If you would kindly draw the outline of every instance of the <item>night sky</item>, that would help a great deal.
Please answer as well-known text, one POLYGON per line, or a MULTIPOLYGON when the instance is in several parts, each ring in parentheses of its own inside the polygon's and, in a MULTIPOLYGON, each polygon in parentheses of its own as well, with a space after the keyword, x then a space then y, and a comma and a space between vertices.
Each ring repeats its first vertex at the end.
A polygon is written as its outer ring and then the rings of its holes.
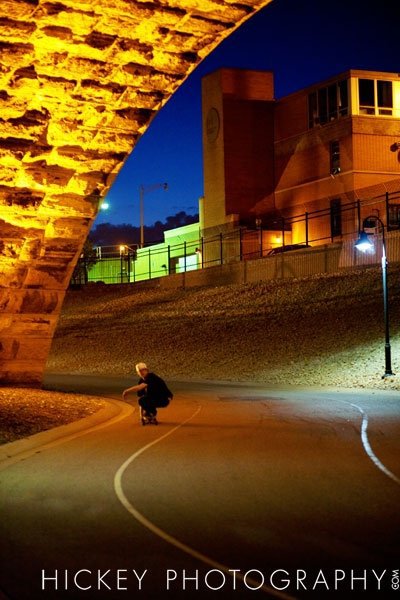
POLYGON ((372 5, 368 2, 356 0, 317 1, 313 0, 273 0, 271 4, 259 12, 221 44, 196 70, 158 114, 124 165, 107 197, 110 206, 109 210, 100 212, 95 224, 107 222, 115 224, 126 223, 139 226, 139 185, 150 188, 156 184, 168 182, 168 191, 160 189, 145 192, 145 224, 151 224, 183 210, 191 214, 198 213, 198 198, 203 194, 201 128, 201 77, 221 67, 249 68, 274 71, 276 99, 352 68, 396 72, 400 72, 400 0, 378 0, 372 5))

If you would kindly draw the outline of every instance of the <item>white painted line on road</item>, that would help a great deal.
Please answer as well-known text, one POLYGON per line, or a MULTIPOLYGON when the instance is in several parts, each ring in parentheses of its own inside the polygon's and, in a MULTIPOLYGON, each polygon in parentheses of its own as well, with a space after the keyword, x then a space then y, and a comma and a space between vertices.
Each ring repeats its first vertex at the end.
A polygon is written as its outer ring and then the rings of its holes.
MULTIPOLYGON (((359 406, 353 403, 349 403, 352 407, 356 409, 360 412, 362 416, 361 435, 362 443, 366 453, 368 456, 378 469, 379 469, 388 477, 398 484, 400 484, 400 479, 385 466, 374 453, 369 442, 367 430, 368 430, 368 416, 366 412, 359 406)), ((348 404, 347 402, 343 401, 344 403, 348 404)))
MULTIPOLYGON (((141 524, 153 533, 168 543, 194 558, 232 577, 232 569, 221 563, 196 550, 167 533, 152 522, 136 509, 128 499, 123 490, 122 481, 123 476, 127 468, 141 455, 149 449, 171 435, 190 421, 197 416, 201 409, 200 405, 193 415, 160 437, 142 447, 129 457, 116 472, 114 480, 114 489, 117 496, 124 508, 141 524)), ((295 600, 295 598, 265 585, 260 588, 260 590, 283 600, 295 600)), ((258 587, 260 582, 254 580, 246 576, 246 582, 255 587, 258 587)), ((236 573, 236 578, 244 581, 245 577, 239 573, 236 573)))

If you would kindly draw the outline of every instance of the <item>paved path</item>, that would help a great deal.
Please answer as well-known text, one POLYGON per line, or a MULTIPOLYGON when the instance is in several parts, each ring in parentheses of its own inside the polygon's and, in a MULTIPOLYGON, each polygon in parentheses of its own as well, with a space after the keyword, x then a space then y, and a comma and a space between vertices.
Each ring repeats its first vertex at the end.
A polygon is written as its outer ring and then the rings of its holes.
MULTIPOLYGON (((379 598, 394 597, 399 554, 400 446, 399 399, 394 395, 382 393, 266 389, 261 386, 174 384, 176 396, 171 406, 160 412, 161 423, 156 427, 139 425, 137 410, 84 434, 73 435, 0 471, 0 514, 1 590, 12 600, 40 599, 199 598, 323 598, 328 587, 335 597, 356 597, 364 588, 364 582, 350 577, 365 577, 367 591, 379 598), (47 578, 41 590, 43 570, 47 578), (384 591, 378 592, 378 578, 384 591)), ((129 382, 113 379, 63 377, 56 380, 59 387, 117 398, 129 382)))

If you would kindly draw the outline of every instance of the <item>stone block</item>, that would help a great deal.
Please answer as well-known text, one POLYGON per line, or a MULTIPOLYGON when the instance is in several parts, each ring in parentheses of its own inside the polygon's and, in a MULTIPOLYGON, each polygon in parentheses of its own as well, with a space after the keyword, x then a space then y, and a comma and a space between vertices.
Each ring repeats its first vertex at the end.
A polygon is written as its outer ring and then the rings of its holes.
POLYGON ((24 283, 25 287, 35 289, 47 288, 59 291, 64 291, 67 287, 69 283, 73 269, 69 265, 67 270, 65 264, 63 269, 48 263, 42 265, 33 265, 28 268, 25 276, 24 283))
POLYGON ((24 315, 25 322, 31 322, 33 318, 38 323, 42 317, 49 323, 49 315, 57 316, 60 311, 65 294, 64 290, 29 289, 31 288, 0 288, 0 306, 1 316, 8 319, 8 315, 13 315, 14 319, 6 328, 6 322, 1 322, 3 331, 9 327, 14 326, 17 321, 21 319, 21 315, 24 315), (30 318, 26 321, 27 314, 36 316, 30 318))
POLYGON ((22 286, 26 278, 28 270, 26 266, 19 264, 16 260, 12 261, 6 261, 0 258, 0 288, 5 287, 13 287, 18 288, 22 286))
POLYGON ((53 217, 57 216, 61 213, 67 217, 80 217, 94 219, 98 211, 99 199, 99 195, 83 195, 71 193, 65 193, 61 194, 53 194, 48 196, 42 204, 42 210, 53 217))
POLYGON ((14 359, 4 360, 0 360, 0 384, 35 387, 40 387, 42 382, 44 366, 44 361, 42 357, 39 359, 32 358, 29 360, 20 360, 14 359))

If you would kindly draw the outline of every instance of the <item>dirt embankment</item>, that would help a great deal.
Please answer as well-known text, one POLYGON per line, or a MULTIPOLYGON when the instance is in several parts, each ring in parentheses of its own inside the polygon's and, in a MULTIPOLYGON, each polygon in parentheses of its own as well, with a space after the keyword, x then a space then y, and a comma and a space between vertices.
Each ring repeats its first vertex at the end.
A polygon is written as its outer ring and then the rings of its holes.
POLYGON ((381 272, 376 267, 332 275, 315 276, 305 280, 284 280, 199 289, 178 290, 144 289, 137 286, 89 286, 82 290, 68 292, 48 363, 50 371, 123 375, 132 373, 135 362, 144 361, 155 371, 170 379, 201 379, 360 387, 400 388, 400 283, 398 273, 392 270, 389 274, 393 371, 399 376, 381 379, 384 369, 384 334, 381 272))
POLYGON ((65 394, 57 392, 25 388, 0 388, 0 444, 11 442, 58 426, 67 424, 90 415, 106 405, 100 398, 77 394, 65 394))

